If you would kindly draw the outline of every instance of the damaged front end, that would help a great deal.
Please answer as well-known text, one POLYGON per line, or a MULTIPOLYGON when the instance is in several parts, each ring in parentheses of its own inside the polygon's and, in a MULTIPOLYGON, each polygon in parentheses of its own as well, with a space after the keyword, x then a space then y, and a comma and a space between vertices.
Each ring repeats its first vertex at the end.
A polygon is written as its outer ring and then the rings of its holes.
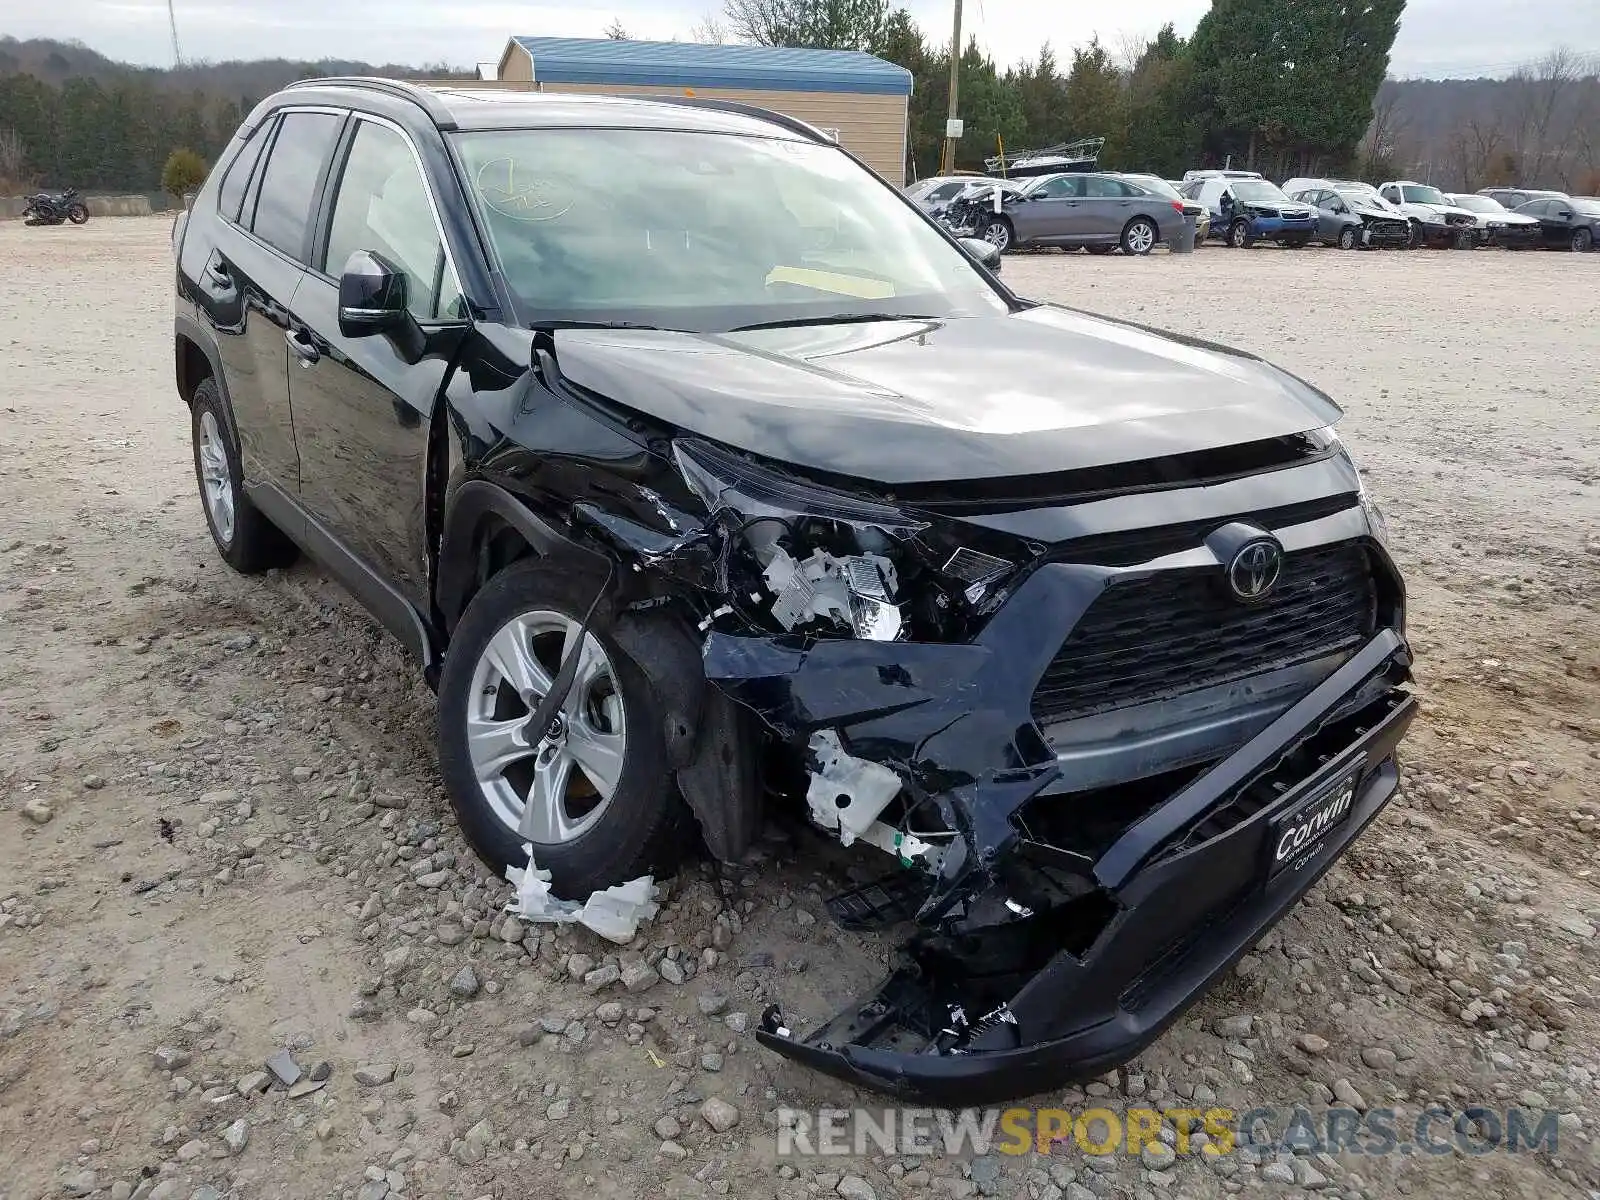
MULTIPOLYGON (((753 714, 804 767, 803 802, 813 823, 847 845, 886 855, 884 878, 829 901, 834 919, 846 928, 881 929, 914 920, 901 965, 876 989, 801 1038, 776 1006, 765 1014, 757 1037, 773 1051, 860 1085, 952 1104, 1013 1097, 1102 1071, 1145 1046, 1294 903, 1382 808, 1399 785, 1393 752, 1412 717, 1401 585, 1348 459, 1298 466, 1325 496, 1255 510, 1248 520, 1216 518, 1061 542, 1018 534, 1030 522, 957 520, 883 493, 870 500, 762 466, 702 439, 677 440, 675 465, 710 520, 670 522, 677 535, 631 545, 656 573, 697 596, 703 674, 717 697, 753 714)), ((707 826, 710 798, 684 792, 707 826)), ((737 839, 707 837, 719 854, 737 849, 737 839)))

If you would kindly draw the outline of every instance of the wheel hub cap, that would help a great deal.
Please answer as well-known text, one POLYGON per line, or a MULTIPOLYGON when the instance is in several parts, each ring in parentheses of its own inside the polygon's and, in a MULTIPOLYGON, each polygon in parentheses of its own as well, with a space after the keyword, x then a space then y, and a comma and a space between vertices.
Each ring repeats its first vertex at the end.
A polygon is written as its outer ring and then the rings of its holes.
POLYGON ((494 635, 476 663, 466 717, 469 756, 483 797, 501 823, 537 844, 552 845, 573 841, 591 829, 610 804, 622 771, 626 750, 626 715, 617 674, 600 640, 591 632, 582 632, 579 621, 554 611, 536 610, 514 617, 494 635), (542 731, 532 729, 532 718, 574 646, 579 657, 573 683, 561 707, 542 731))
POLYGON ((230 466, 219 426, 213 413, 206 411, 201 416, 199 459, 203 499, 219 538, 225 544, 231 543, 234 531, 235 515, 230 466))

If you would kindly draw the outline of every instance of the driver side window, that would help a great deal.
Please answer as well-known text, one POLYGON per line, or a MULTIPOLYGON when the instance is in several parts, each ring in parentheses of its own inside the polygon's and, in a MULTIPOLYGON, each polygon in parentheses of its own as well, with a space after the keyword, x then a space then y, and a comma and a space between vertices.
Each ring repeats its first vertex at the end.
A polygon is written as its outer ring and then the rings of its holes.
POLYGON ((374 251, 399 269, 406 277, 408 310, 419 321, 456 318, 462 315, 460 288, 443 247, 423 179, 408 143, 395 130, 372 121, 360 120, 342 172, 320 269, 337 279, 350 255, 358 250, 374 251))

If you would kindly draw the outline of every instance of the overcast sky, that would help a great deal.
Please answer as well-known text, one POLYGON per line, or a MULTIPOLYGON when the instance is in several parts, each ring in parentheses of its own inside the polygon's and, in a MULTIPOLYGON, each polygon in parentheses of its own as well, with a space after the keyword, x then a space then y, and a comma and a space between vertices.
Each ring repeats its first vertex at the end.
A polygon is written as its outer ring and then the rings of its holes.
MULTIPOLYGON (((692 26, 708 14, 720 14, 721 0, 606 0, 516 4, 453 0, 175 0, 180 42, 185 58, 341 58, 380 62, 465 64, 497 59, 509 35, 597 36, 615 18, 636 38, 686 38, 692 26)), ((1561 43, 1586 54, 1600 54, 1600 0, 1544 0, 1529 5, 1503 0, 1410 0, 1393 54, 1392 72, 1403 77, 1501 74, 1561 43)), ((966 26, 1003 66, 1032 55, 1047 37, 1064 61, 1070 48, 1097 33, 1112 48, 1171 21, 1185 35, 1209 6, 1209 0, 1121 0, 1113 6, 1063 4, 1058 0, 965 0, 966 26)), ((78 39, 114 59, 149 64, 171 64, 166 0, 37 0, 29 5, 0 3, 0 34, 78 39)), ((904 0, 927 33, 948 39, 951 0, 904 0)))

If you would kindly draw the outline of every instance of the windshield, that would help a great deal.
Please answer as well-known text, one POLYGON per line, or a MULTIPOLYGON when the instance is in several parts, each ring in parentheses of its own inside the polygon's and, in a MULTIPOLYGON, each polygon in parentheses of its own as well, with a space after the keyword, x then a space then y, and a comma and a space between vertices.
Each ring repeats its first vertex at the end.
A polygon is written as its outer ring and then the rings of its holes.
POLYGON ((522 321, 617 322, 713 332, 759 323, 833 316, 963 316, 1007 311, 1005 303, 965 256, 890 188, 835 147, 786 139, 652 130, 549 129, 461 133, 455 139, 465 178, 522 321))
POLYGON ((1229 182, 1229 186, 1237 199, 1245 201, 1283 201, 1289 199, 1275 184, 1262 180, 1235 179, 1229 182))
POLYGON ((1491 197, 1472 195, 1455 195, 1448 198, 1455 206, 1476 212, 1489 213, 1504 212, 1504 207, 1491 197))
POLYGON ((1441 192, 1437 188, 1424 185, 1405 185, 1400 188, 1403 200, 1410 203, 1419 203, 1433 205, 1447 205, 1448 203, 1441 192))
POLYGON ((1152 193, 1168 199, 1181 199, 1179 192, 1164 180, 1158 177, 1144 174, 1127 174, 1124 178, 1152 193))

